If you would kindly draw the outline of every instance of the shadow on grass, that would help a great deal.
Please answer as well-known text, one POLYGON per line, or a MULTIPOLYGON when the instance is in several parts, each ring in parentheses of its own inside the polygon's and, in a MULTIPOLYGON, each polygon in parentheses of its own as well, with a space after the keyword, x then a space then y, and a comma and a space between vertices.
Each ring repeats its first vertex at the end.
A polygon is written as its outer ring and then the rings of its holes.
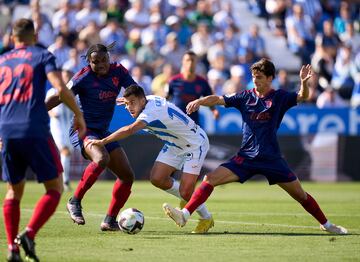
POLYGON ((209 232, 205 234, 188 234, 191 235, 206 235, 210 236, 225 235, 244 235, 263 236, 313 236, 332 237, 341 237, 352 236, 356 236, 360 235, 360 234, 356 233, 344 235, 336 235, 320 233, 300 233, 292 232, 294 233, 286 232, 233 232, 226 231, 222 232, 209 232))
POLYGON ((290 236, 299 237, 303 236, 306 237, 310 236, 333 237, 339 237, 356 236, 360 236, 360 233, 350 233, 346 235, 341 235, 318 233, 307 233, 285 232, 231 232, 227 231, 221 232, 209 232, 202 234, 194 234, 189 232, 179 231, 147 231, 142 233, 142 238, 157 239, 167 238, 169 236, 175 236, 173 235, 183 236, 187 235, 196 237, 197 236, 209 236, 207 237, 215 236, 228 235, 259 236, 290 236))
MULTIPOLYGON (((285 232, 231 232, 227 231, 221 232, 209 232, 202 234, 194 234, 190 232, 186 232, 177 230, 171 231, 153 231, 155 230, 147 231, 147 230, 135 235, 137 235, 144 239, 167 239, 173 236, 195 236, 193 237, 200 236, 209 236, 207 237, 216 236, 226 235, 253 236, 290 236, 299 237, 303 236, 305 237, 310 236, 333 237, 360 236, 360 233, 350 233, 346 235, 340 235, 321 233, 307 233, 285 232)), ((133 236, 130 234, 125 234, 122 232, 106 232, 110 236, 114 234, 120 234, 124 236, 133 236)), ((100 234, 105 234, 101 231, 100 234)))

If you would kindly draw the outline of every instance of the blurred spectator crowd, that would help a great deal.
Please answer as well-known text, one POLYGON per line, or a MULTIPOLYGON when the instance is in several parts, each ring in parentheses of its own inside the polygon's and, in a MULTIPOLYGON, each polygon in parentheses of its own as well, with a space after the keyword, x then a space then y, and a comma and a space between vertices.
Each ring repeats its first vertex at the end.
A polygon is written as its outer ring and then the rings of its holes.
MULTIPOLYGON (((146 94, 166 95, 167 81, 180 71, 182 55, 191 48, 198 56, 197 73, 207 79, 214 93, 218 95, 229 94, 253 87, 249 68, 252 63, 262 57, 269 57, 271 52, 265 48, 266 38, 257 23, 247 28, 241 27, 241 19, 234 8, 237 0, 101 0, 94 1, 84 0, 21 0, 17 1, 3 0, 0 4, 0 53, 11 49, 10 32, 11 23, 20 17, 30 18, 35 22, 39 43, 46 47, 56 56, 58 67, 74 73, 88 64, 82 56, 90 45, 100 43, 108 45, 116 41, 111 53, 111 60, 121 62, 131 73, 133 77, 145 90, 146 94)), ((360 16, 359 5, 356 1, 318 0, 248 0, 247 4, 248 10, 266 22, 267 28, 274 36, 285 38, 289 50, 298 56, 302 64, 311 63, 316 74, 313 83, 310 103, 316 104, 320 107, 360 106, 360 16)), ((288 72, 286 68, 279 68, 277 76, 273 83, 275 89, 298 90, 298 84, 288 75, 298 72, 288 72)))

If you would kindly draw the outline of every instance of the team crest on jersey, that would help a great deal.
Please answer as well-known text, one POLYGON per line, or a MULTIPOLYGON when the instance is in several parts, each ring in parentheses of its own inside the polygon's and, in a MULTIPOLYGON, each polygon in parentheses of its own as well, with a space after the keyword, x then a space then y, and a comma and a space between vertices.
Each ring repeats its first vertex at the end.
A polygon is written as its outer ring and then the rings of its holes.
POLYGON ((266 100, 265 102, 266 108, 270 108, 272 105, 272 100, 266 100))
POLYGON ((195 88, 195 92, 197 93, 201 93, 202 87, 200 85, 196 85, 195 88))
POLYGON ((118 86, 119 85, 119 81, 118 77, 112 77, 112 81, 115 86, 118 86))

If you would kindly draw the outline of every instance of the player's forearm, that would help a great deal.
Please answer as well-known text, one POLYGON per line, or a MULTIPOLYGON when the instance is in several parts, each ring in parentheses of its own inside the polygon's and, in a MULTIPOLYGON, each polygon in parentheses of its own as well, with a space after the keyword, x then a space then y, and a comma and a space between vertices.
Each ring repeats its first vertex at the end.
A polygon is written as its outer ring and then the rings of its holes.
POLYGON ((199 104, 199 105, 203 106, 212 107, 216 105, 223 105, 221 97, 215 95, 211 95, 209 96, 203 97, 199 99, 198 98, 199 104))
POLYGON ((296 99, 300 102, 306 101, 308 99, 309 95, 309 89, 308 84, 307 82, 309 81, 302 81, 300 87, 300 89, 298 93, 298 99, 296 99))
POLYGON ((67 107, 68 107, 72 110, 76 117, 81 116, 82 116, 82 113, 76 103, 75 98, 72 92, 65 85, 62 79, 59 71, 52 71, 46 74, 49 81, 52 85, 57 91, 58 93, 57 97, 58 102, 54 96, 48 103, 47 108, 50 109, 55 106, 61 103, 61 101, 65 103, 67 107))
POLYGON ((105 138, 101 140, 103 143, 104 144, 108 144, 115 141, 121 140, 133 134, 134 133, 132 129, 128 126, 126 126, 119 129, 115 132, 105 138))
POLYGON ((55 94, 56 95, 52 95, 47 98, 46 98, 45 102, 47 110, 49 111, 57 106, 62 103, 62 102, 59 97, 59 95, 55 94))
POLYGON ((74 96, 72 92, 65 87, 60 90, 59 95, 60 100, 69 108, 72 110, 76 117, 77 116, 83 115, 79 108, 77 104, 74 96))

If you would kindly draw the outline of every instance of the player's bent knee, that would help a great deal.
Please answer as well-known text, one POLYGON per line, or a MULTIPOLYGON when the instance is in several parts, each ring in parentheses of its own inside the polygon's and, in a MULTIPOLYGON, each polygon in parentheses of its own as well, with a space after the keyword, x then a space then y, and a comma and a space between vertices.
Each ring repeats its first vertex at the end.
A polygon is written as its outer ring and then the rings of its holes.
POLYGON ((5 194, 5 199, 15 199, 20 200, 21 196, 14 191, 15 190, 9 189, 8 188, 6 195, 5 194))
POLYGON ((45 181, 44 184, 46 191, 53 190, 54 190, 60 193, 61 194, 63 193, 64 189, 61 177, 61 175, 58 176, 60 177, 47 181, 45 181))
POLYGON ((207 182, 209 184, 214 186, 217 185, 218 178, 215 175, 214 177, 214 173, 209 173, 205 175, 203 181, 207 182))
POLYGON ((181 196, 184 200, 189 201, 192 195, 193 191, 188 189, 182 189, 181 188, 180 193, 181 196))
POLYGON ((150 177, 150 182, 155 186, 159 188, 163 188, 164 187, 164 183, 163 179, 159 176, 158 176, 151 174, 150 177))
POLYGON ((135 177, 133 172, 129 171, 130 172, 125 172, 121 178, 120 179, 125 182, 128 183, 133 183, 135 177))
POLYGON ((102 156, 98 159, 94 159, 93 162, 94 162, 102 168, 104 168, 104 170, 107 166, 110 160, 110 159, 109 155, 104 155, 102 156))

